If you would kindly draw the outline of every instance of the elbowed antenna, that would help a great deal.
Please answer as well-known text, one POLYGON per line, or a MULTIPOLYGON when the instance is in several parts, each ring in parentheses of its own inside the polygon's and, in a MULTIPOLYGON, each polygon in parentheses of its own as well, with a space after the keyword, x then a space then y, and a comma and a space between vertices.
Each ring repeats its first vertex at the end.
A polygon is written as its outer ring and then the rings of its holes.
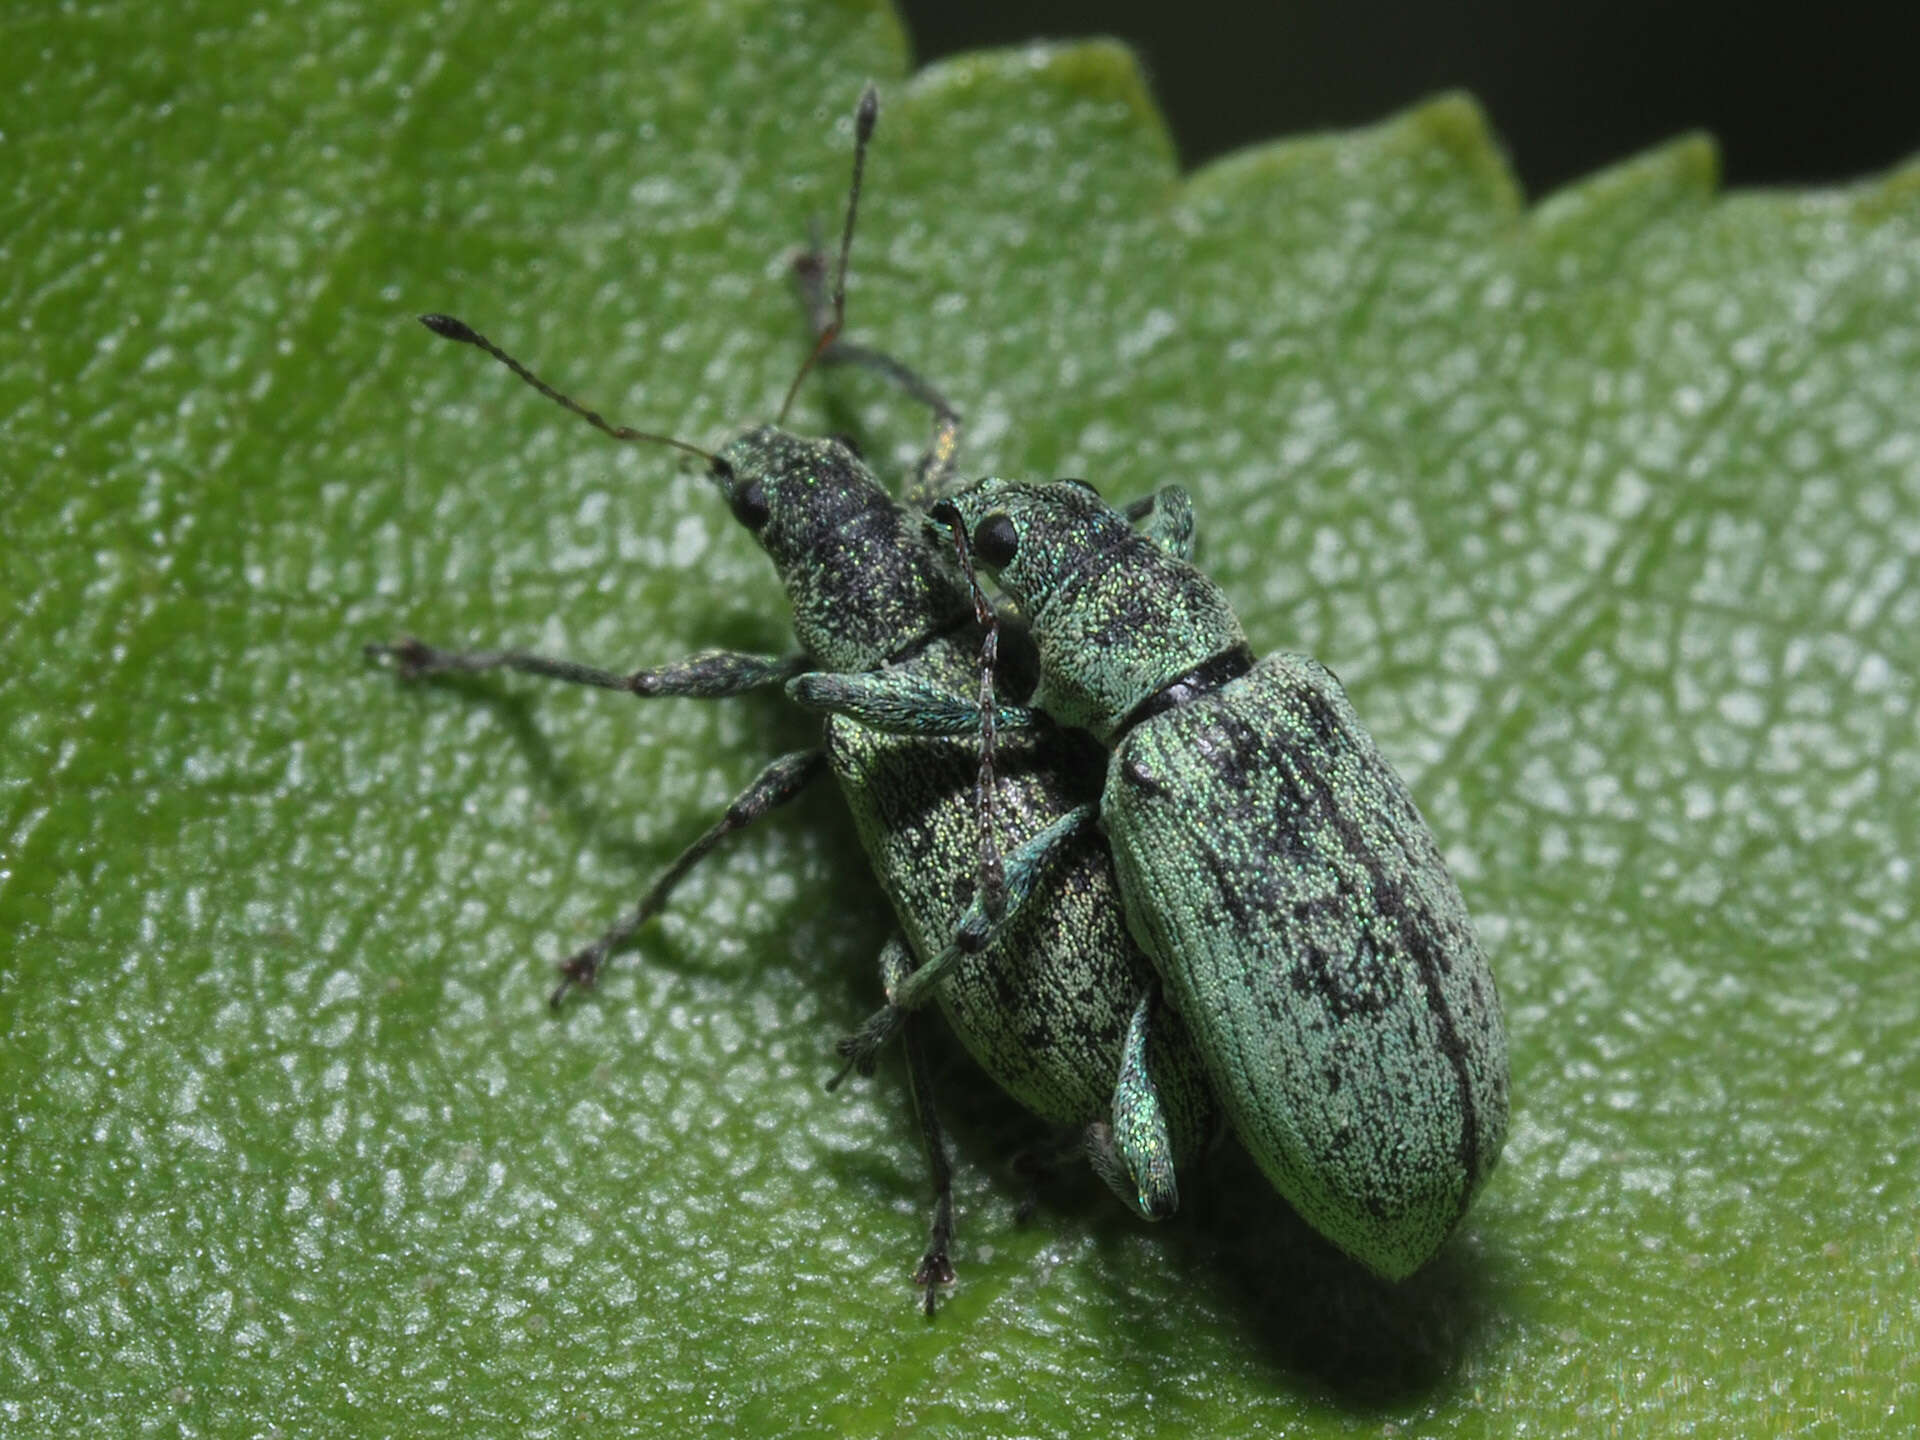
POLYGON ((979 897, 988 919, 998 921, 1006 904, 1005 866, 999 849, 997 815, 997 784, 994 774, 998 707, 995 679, 999 656, 999 623, 997 613, 980 583, 973 559, 973 545, 962 516, 950 500, 935 502, 928 515, 933 523, 949 529, 959 567, 969 588, 982 638, 979 660, 980 761, 975 790, 975 809, 979 840, 979 897))
POLYGON ((457 318, 441 314, 426 314, 418 317, 421 323, 439 336, 476 347, 504 365, 529 386, 614 439, 629 442, 649 442, 667 445, 702 458, 711 466, 718 462, 713 452, 674 437, 611 424, 597 412, 582 405, 550 385, 514 357, 457 318))
POLYGON ((846 273, 862 184, 867 151, 876 126, 879 104, 877 89, 870 81, 862 92, 855 114, 855 147, 851 184, 836 265, 832 301, 833 317, 820 332, 816 344, 795 374, 775 423, 783 425, 802 382, 823 353, 833 345, 844 325, 846 273))

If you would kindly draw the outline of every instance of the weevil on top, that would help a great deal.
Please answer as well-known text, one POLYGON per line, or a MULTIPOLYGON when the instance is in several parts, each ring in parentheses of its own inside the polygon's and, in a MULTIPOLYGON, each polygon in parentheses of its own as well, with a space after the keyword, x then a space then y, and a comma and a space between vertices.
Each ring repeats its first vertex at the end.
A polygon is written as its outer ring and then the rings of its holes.
MULTIPOLYGON (((829 716, 820 746, 777 757, 647 889, 631 912, 562 964, 555 1007, 570 988, 591 986, 611 953, 664 907, 677 885, 730 834, 763 817, 831 769, 902 930, 885 944, 879 966, 890 998, 922 967, 942 973, 941 1007, 966 1048, 996 1081, 1038 1116, 1081 1133, 1086 1158, 1130 1208, 1151 1220, 1178 1205, 1177 1170, 1203 1148, 1214 1126, 1214 1103, 1191 1039, 1161 1001, 1158 977, 1127 933, 1110 855, 1090 825, 1104 764, 1096 746, 1058 731, 1023 728, 995 747, 995 778, 982 789, 978 748, 968 727, 997 709, 994 654, 999 626, 925 514, 952 486, 960 418, 936 388, 886 354, 842 341, 846 268, 878 95, 869 85, 856 110, 853 174, 830 295, 817 254, 801 267, 817 340, 791 384, 776 424, 748 428, 715 452, 672 436, 615 425, 559 391, 465 323, 439 314, 421 317, 435 334, 482 349, 538 391, 614 439, 671 446, 702 459, 723 501, 776 565, 792 611, 799 653, 783 656, 709 651, 676 663, 626 673, 514 650, 448 651, 410 639, 365 647, 409 676, 502 669, 644 696, 728 697, 822 673, 886 673, 908 700, 885 728, 829 716), (903 499, 890 495, 847 441, 805 438, 780 428, 802 380, 815 363, 872 368, 932 409, 935 437, 903 499), (1013 901, 988 943, 980 942, 1003 893, 1013 901), (984 864, 994 873, 989 898, 978 897, 973 876, 984 864)), ((905 1025, 909 1079, 933 1174, 935 1205, 931 1235, 915 1277, 931 1315, 937 1285, 952 1280, 950 1175, 919 1034, 905 1025)), ((871 1070, 870 1053, 859 1053, 848 1066, 871 1070)))
MULTIPOLYGON (((1425 1264, 1455 1227, 1496 1164, 1508 1122, 1508 1056, 1498 993, 1458 889, 1408 791, 1361 724, 1333 673, 1303 654, 1257 660, 1222 590, 1175 549, 1155 544, 1084 482, 1030 483, 989 477, 937 501, 931 515, 950 531, 963 564, 987 569, 1028 625, 1041 670, 1032 714, 973 715, 987 777, 998 732, 1043 718, 1087 731, 1110 750, 1098 817, 1113 850, 1127 919, 1202 1052, 1212 1087, 1237 1134, 1279 1192, 1322 1234, 1377 1273, 1398 1280, 1425 1264)), ((806 704, 884 725, 894 677, 882 674, 797 681, 806 704)), ((864 1055, 893 1033, 902 1007, 939 991, 940 976, 927 966, 849 1043, 864 1055)), ((1189 517, 1187 492, 1169 485, 1157 497, 1161 510, 1189 517)))

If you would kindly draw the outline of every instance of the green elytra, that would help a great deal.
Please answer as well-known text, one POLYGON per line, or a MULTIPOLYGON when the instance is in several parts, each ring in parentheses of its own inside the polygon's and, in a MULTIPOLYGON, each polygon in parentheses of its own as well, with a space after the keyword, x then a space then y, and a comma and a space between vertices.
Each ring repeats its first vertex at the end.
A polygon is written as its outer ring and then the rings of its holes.
MULTIPOLYGON (((943 499, 934 511, 1022 612, 1037 650, 1041 674, 1032 704, 1058 724, 1087 730, 1111 751, 1099 812, 1113 852, 1128 920, 1200 1048, 1213 1089, 1236 1132, 1276 1188, 1321 1233, 1379 1274, 1399 1279, 1425 1264, 1455 1227, 1496 1164, 1508 1122, 1508 1054, 1497 990, 1457 887, 1407 790, 1364 729, 1334 675, 1308 656, 1281 654, 1257 663, 1223 591, 1181 555, 1151 543, 1085 485, 984 479, 943 499)), ((863 693, 835 697, 842 714, 869 715, 886 677, 872 677, 863 693)), ((870 1045, 890 1033, 898 1014, 881 1012, 857 1042, 870 1045)), ((939 987, 938 975, 917 974, 903 999, 912 1004, 939 987)), ((1185 514, 1185 492, 1168 486, 1161 504, 1185 514)))
MULTIPOLYGON (((1190 1039, 1160 999, 1158 980, 1126 930, 1108 851, 1086 824, 1101 787, 1099 753, 1060 734, 1019 733, 1000 749, 990 852, 1006 854, 1005 882, 1021 909, 989 944, 942 956, 955 934, 976 938, 984 920, 972 902, 983 837, 976 821, 977 746, 968 738, 909 738, 830 716, 820 746, 776 758, 655 881, 627 917, 562 964, 555 1006, 569 988, 591 986, 608 955, 662 909, 679 882, 728 835, 769 813, 831 769, 902 929, 884 947, 879 966, 889 996, 929 960, 948 976, 940 1005, 963 1044, 993 1079, 1042 1119, 1079 1132, 1087 1159, 1135 1214, 1156 1220, 1178 1207, 1177 1170, 1201 1151, 1214 1126, 1214 1105, 1190 1039)), ((917 689, 923 711, 979 713, 968 697, 988 635, 967 583, 926 521, 924 507, 950 485, 959 418, 935 389, 886 355, 841 342, 845 267, 877 99, 869 86, 856 113, 856 162, 830 306, 818 287, 825 271, 811 255, 804 270, 818 340, 786 398, 815 362, 873 367, 933 408, 936 437, 904 502, 891 496, 846 441, 802 438, 776 426, 751 427, 715 453, 670 437, 613 425, 552 387, 463 322, 441 315, 421 317, 436 334, 483 349, 536 389, 616 439, 665 443, 701 457, 724 503, 774 562, 790 604, 799 652, 790 657, 710 651, 677 663, 625 673, 518 651, 445 651, 411 639, 366 648, 397 663, 404 676, 503 669, 645 696, 725 697, 803 677, 882 671, 917 689)), ((910 1086, 933 1172, 936 1217, 916 1278, 931 1314, 937 1285, 952 1280, 950 1175, 918 1033, 906 1027, 910 1086)))

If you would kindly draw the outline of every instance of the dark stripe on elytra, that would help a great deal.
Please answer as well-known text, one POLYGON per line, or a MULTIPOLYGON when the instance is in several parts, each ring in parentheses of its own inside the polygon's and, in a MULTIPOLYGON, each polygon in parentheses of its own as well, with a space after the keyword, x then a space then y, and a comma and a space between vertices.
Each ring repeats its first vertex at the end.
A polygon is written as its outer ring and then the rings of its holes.
MULTIPOLYGON (((1319 758, 1342 747, 1365 751, 1322 695, 1302 686, 1291 693, 1300 707, 1299 720, 1311 743, 1290 745, 1284 735, 1262 735, 1232 710, 1221 714, 1217 743, 1200 750, 1212 780, 1205 790, 1215 797, 1245 788, 1246 777, 1257 772, 1280 778, 1291 797, 1292 814, 1276 813, 1265 833, 1276 849, 1281 837, 1325 824, 1339 837, 1346 861, 1364 873, 1374 913, 1399 935, 1415 967, 1442 1048, 1454 1073, 1462 1118, 1456 1154, 1467 1178, 1456 1207, 1456 1222, 1468 1206, 1480 1171, 1477 1108, 1471 1085, 1468 1054, 1441 988, 1443 965, 1433 945, 1430 918, 1385 871, 1380 858, 1327 779, 1319 758)), ((1379 1014, 1385 1003, 1341 987, 1329 959, 1308 955, 1305 979, 1297 967, 1288 983, 1318 993, 1339 1020, 1355 1013, 1379 1014)), ((1251 927, 1250 892, 1263 889, 1246 876, 1232 874, 1223 856, 1207 845, 1198 852, 1237 929, 1245 934, 1251 927)), ((1143 765, 1129 761, 1121 773, 1137 787, 1164 796, 1168 791, 1143 765)), ((1390 797, 1399 789, 1390 777, 1383 784, 1377 770, 1385 763, 1376 753, 1366 776, 1390 797)), ((1361 1197, 1371 1212, 1380 1213, 1379 1197, 1361 1197)), ((1397 831, 1414 816, 1391 815, 1397 831)), ((1351 897, 1351 885, 1342 875, 1339 891, 1351 897)))
MULTIPOLYGON (((1223 716, 1222 742, 1209 752, 1210 768, 1218 775, 1247 773, 1257 767, 1286 780, 1294 795, 1293 814, 1276 813, 1269 840, 1318 822, 1331 828, 1339 838, 1347 861, 1365 873, 1375 914, 1402 936, 1408 956, 1413 960, 1444 1051, 1455 1074, 1463 1118, 1457 1154, 1468 1178, 1456 1215, 1465 1208, 1478 1167, 1477 1118, 1465 1050, 1439 987, 1438 964, 1420 912, 1409 903, 1403 888, 1388 877, 1359 825, 1341 803, 1317 761, 1347 737, 1345 726, 1317 692, 1295 691, 1312 745, 1289 745, 1283 735, 1261 736, 1238 715, 1223 716)), ((1317 968, 1325 985, 1312 985, 1340 1018, 1341 1011, 1359 1012, 1368 1001, 1340 986, 1324 956, 1317 968)), ((1217 884, 1241 906, 1245 903, 1214 856, 1207 856, 1217 884)), ((1378 1196, 1360 1197, 1371 1212, 1380 1213, 1378 1196)), ((1297 972, 1290 978, 1296 986, 1301 983, 1297 972)))
MULTIPOLYGON (((1376 941, 1363 931, 1356 939, 1352 965, 1344 966, 1322 947, 1304 940, 1316 911, 1351 921, 1354 890, 1345 864, 1306 849, 1308 835, 1325 827, 1339 834, 1347 851, 1357 855, 1355 843, 1330 790, 1314 778, 1316 771, 1299 764, 1300 754, 1284 747, 1272 747, 1237 715, 1223 725, 1225 743, 1212 756, 1215 771, 1244 788, 1246 775, 1266 766, 1284 789, 1265 833, 1270 851, 1287 850, 1270 858, 1297 865, 1317 859, 1333 873, 1334 893, 1330 897, 1286 902, 1297 934, 1303 936, 1303 950, 1286 977, 1295 994, 1316 996, 1337 1021, 1382 1014, 1394 998, 1376 941)), ((1275 887, 1262 886, 1262 901, 1269 912, 1280 909, 1275 887)))
MULTIPOLYGON (((1441 965, 1433 945, 1431 920, 1422 906, 1410 903, 1404 887, 1388 877, 1353 819, 1333 801, 1332 790, 1317 767, 1305 767, 1303 773, 1323 791, 1348 852, 1359 859, 1369 875, 1376 912, 1393 921, 1417 967, 1430 1012, 1434 1015, 1440 1044, 1454 1071, 1462 1116, 1461 1135, 1457 1153, 1467 1179, 1457 1203, 1455 1221, 1465 1214, 1480 1173, 1477 1108, 1472 1089, 1467 1048, 1459 1033, 1441 987, 1441 965)), ((1313 734, 1331 737, 1345 730, 1339 717, 1316 690, 1302 688, 1295 691, 1313 734)), ((1386 764, 1376 751, 1368 772, 1376 785, 1392 795, 1398 788, 1390 776, 1382 786, 1376 769, 1386 764)))

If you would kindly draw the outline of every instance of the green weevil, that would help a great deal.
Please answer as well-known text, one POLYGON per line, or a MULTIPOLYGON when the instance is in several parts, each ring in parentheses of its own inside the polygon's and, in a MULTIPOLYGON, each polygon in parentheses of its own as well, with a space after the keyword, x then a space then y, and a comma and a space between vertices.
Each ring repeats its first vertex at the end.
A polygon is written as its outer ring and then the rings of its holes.
MULTIPOLYGON (((1221 588, 1180 555, 1152 543, 1082 481, 1041 484, 988 478, 940 500, 931 514, 951 531, 962 559, 976 558, 1023 614, 1039 657, 1035 707, 1060 725, 1084 728, 1111 750, 1098 816, 1114 855, 1128 922, 1201 1050, 1213 1089, 1237 1134, 1279 1192, 1322 1234, 1376 1272, 1397 1280, 1425 1264, 1455 1227, 1496 1164, 1508 1122, 1508 1053, 1497 990, 1457 887, 1407 789, 1365 731, 1332 672, 1305 655, 1280 654, 1258 663, 1221 588)), ((825 709, 875 719, 890 681, 884 674, 806 692, 825 709)), ((899 1016, 883 1010, 852 1043, 863 1052, 890 1034, 899 1016)), ((1159 495, 1168 510, 1190 514, 1186 492, 1169 485, 1159 495)), ((993 718, 974 713, 973 726, 991 752, 993 718)), ((914 1002, 941 982, 923 973, 906 998, 914 1002)))
MULTIPOLYGON (((973 874, 984 844, 976 823, 978 748, 965 739, 905 737, 830 716, 819 747, 779 757, 729 805, 724 815, 667 867, 620 923, 562 963, 555 1007, 569 988, 591 986, 610 953, 662 910, 678 883, 727 836, 769 813, 831 769, 902 930, 885 945, 879 965, 889 996, 926 960, 948 974, 940 1000, 949 1023, 984 1071, 1037 1116, 1078 1132, 1091 1165, 1137 1215, 1157 1220, 1178 1206, 1177 1171, 1206 1145, 1216 1113, 1200 1061, 1182 1024, 1166 1010, 1155 973, 1128 934, 1106 845, 1084 823, 1098 798, 1102 761, 1097 748, 1060 733, 1022 732, 1000 748, 990 853, 1007 853, 1004 886, 1019 908, 983 947, 973 874), (964 953, 940 954, 953 935, 968 936, 964 953)), ((856 157, 831 302, 821 287, 826 267, 812 254, 801 265, 817 342, 786 395, 788 405, 812 364, 852 364, 877 370, 933 409, 936 435, 905 501, 892 497, 847 440, 802 438, 775 425, 750 428, 716 451, 609 422, 567 397, 464 323, 442 315, 421 317, 436 334, 483 349, 538 391, 616 439, 664 443, 701 457, 725 504, 774 562, 791 607, 800 653, 787 657, 710 651, 674 664, 626 673, 515 651, 448 652, 411 639, 366 647, 370 655, 393 659, 405 676, 504 669, 640 695, 724 698, 814 673, 886 671, 913 689, 926 713, 967 712, 978 656, 999 630, 926 520, 923 507, 950 486, 960 418, 936 389, 888 355, 842 341, 846 264, 877 98, 869 86, 856 113, 856 157)), ((933 1172, 935 1215, 916 1277, 931 1315, 937 1286, 952 1280, 950 1175, 919 1037, 906 1027, 909 1081, 933 1172)))

